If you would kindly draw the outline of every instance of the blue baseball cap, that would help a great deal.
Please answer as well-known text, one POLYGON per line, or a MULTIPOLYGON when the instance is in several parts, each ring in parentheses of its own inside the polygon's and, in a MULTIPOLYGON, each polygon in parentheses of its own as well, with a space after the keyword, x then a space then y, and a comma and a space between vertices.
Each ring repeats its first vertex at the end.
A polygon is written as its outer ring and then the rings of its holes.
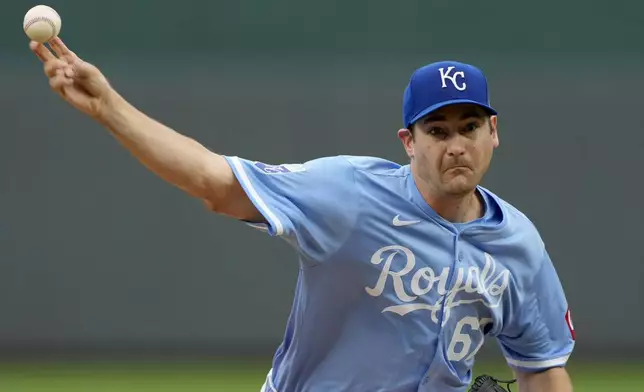
POLYGON ((442 61, 429 64, 418 69, 412 74, 404 93, 403 102, 403 125, 408 128, 419 119, 440 108, 454 104, 468 103, 478 105, 494 116, 498 113, 490 105, 487 81, 482 71, 475 66, 455 61, 442 61))

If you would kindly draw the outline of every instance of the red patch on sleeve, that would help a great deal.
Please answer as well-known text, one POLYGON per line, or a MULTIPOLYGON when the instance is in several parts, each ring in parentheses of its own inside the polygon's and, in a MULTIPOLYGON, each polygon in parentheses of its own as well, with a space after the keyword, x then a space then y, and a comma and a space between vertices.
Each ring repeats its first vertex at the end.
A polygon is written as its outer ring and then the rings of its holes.
POLYGON ((573 340, 575 340, 576 339, 575 334, 575 332, 572 320, 571 313, 570 309, 568 309, 565 315, 565 319, 571 334, 573 340))

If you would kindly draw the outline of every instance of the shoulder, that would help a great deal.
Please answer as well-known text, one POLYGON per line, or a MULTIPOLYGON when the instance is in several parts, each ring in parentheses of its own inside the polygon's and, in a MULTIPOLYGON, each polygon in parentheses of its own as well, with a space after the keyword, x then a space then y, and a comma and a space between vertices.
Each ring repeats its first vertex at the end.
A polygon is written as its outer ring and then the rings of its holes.
POLYGON ((292 166, 297 167, 301 171, 303 175, 309 174, 317 177, 322 176, 334 181, 362 183, 366 177, 377 180, 383 180, 389 178, 404 177, 409 175, 408 167, 386 159, 376 157, 364 156, 342 155, 331 156, 316 158, 297 165, 279 165, 282 166, 292 166))
POLYGON ((382 158, 367 156, 357 156, 343 155, 342 158, 344 159, 358 172, 369 175, 381 176, 400 177, 408 175, 408 166, 404 166, 398 163, 382 158))
POLYGON ((503 215, 503 224, 501 230, 500 237, 504 238, 504 243, 510 247, 517 254, 518 258, 524 260, 531 269, 539 269, 544 257, 546 246, 540 232, 532 220, 522 211, 510 202, 489 190, 482 188, 487 194, 495 200, 503 215))
MULTIPOLYGON (((275 164, 257 161, 242 160, 253 168, 266 174, 299 173, 303 174, 309 172, 329 174, 336 174, 340 172, 357 172, 368 173, 378 175, 405 175, 400 172, 406 167, 395 162, 382 158, 366 156, 340 155, 314 158, 300 163, 289 163, 275 164)), ((239 159, 237 156, 232 159, 239 159)))
POLYGON ((482 190, 494 200, 502 211, 505 223, 509 228, 522 234, 523 235, 538 239, 542 242, 538 229, 531 219, 522 211, 510 202, 486 188, 481 187, 482 190))
POLYGON ((298 162, 278 163, 244 159, 237 157, 227 157, 231 162, 233 166, 248 169, 265 178, 277 181, 333 181, 351 179, 355 170, 348 160, 341 156, 326 156, 298 162))

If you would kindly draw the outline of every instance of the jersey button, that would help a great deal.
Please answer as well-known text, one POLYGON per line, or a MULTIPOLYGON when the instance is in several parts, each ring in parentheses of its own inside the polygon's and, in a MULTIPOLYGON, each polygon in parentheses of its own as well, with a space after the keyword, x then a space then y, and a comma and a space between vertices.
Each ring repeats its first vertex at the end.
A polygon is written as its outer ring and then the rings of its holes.
POLYGON ((458 261, 462 262, 463 260, 463 254, 464 253, 460 252, 458 254, 458 261))

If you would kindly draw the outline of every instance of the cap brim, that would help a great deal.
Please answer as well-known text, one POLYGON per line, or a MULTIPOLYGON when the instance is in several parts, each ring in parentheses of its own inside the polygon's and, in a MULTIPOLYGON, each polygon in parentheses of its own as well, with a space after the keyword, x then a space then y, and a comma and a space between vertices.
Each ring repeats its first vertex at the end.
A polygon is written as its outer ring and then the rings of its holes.
POLYGON ((406 126, 413 124, 421 118, 436 110, 437 110, 446 106, 457 104, 472 104, 480 107, 486 110, 489 114, 493 115, 497 115, 497 112, 491 107, 472 100, 464 99, 455 99, 442 102, 431 106, 425 109, 415 116, 406 126))

